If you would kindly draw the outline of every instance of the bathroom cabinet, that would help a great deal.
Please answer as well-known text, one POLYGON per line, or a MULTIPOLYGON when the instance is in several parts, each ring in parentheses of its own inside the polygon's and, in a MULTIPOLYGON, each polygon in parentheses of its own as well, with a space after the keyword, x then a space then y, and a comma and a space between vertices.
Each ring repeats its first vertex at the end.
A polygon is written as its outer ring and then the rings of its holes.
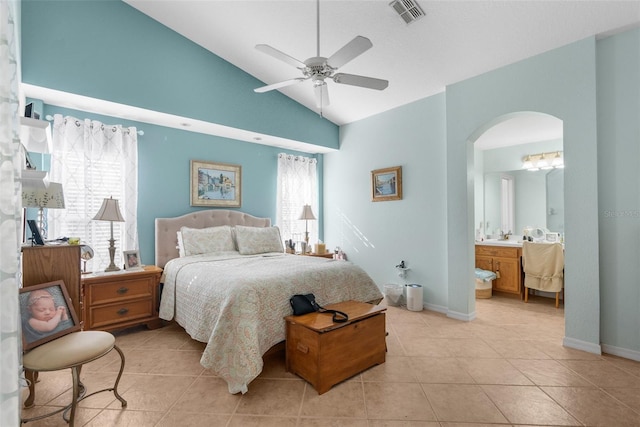
POLYGON ((508 293, 520 295, 522 287, 522 280, 521 259, 522 251, 521 247, 499 246, 476 244, 475 249, 475 266, 482 269, 499 273, 499 277, 493 281, 493 290, 508 293))

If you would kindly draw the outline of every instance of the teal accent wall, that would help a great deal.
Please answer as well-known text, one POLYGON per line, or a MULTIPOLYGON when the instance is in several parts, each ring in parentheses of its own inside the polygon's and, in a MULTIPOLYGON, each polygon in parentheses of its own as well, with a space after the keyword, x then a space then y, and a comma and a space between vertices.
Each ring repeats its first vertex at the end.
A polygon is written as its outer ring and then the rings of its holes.
MULTIPOLYGON (((153 264, 155 243, 154 226, 156 217, 172 217, 207 208, 195 207, 190 206, 190 159, 236 164, 242 166, 242 206, 231 210, 240 210, 259 217, 269 217, 275 225, 276 202, 277 155, 281 152, 304 155, 321 159, 322 155, 315 156, 299 152, 191 132, 68 109, 45 104, 44 109, 46 115, 61 114, 83 119, 87 118, 100 121, 106 124, 121 124, 126 127, 133 126, 144 131, 144 136, 138 136, 138 193, 138 222, 139 246, 143 264, 153 264)), ((323 172, 320 168, 320 180, 323 172)), ((61 236, 49 236, 55 238, 61 236)))
MULTIPOLYGON (((76 1, 29 1, 22 2, 22 81, 30 84, 234 127, 333 148, 338 148, 338 127, 276 91, 258 95, 252 91, 263 83, 124 3, 118 0, 76 1)), ((144 263, 154 263, 154 221, 156 217, 171 217, 199 209, 189 206, 189 162, 193 159, 242 165, 242 211, 276 220, 276 196, 277 153, 285 152, 315 157, 319 160, 319 181, 322 182, 322 155, 315 155, 110 117, 43 104, 36 100, 42 107, 42 117, 57 113, 98 120, 108 124, 121 124, 142 129, 145 134, 139 138, 139 181, 138 224, 141 255, 144 263)), ((321 239, 323 222, 321 218, 319 223, 321 239)))
POLYGON ((601 340, 605 351, 640 360, 640 289, 638 285, 640 278, 640 171, 638 165, 640 155, 640 28, 597 42, 598 152, 598 181, 600 262, 601 340))
POLYGON ((41 1, 27 0, 22 4, 22 82, 124 104, 305 142, 326 147, 338 148, 338 126, 276 91, 260 94, 252 90, 265 84, 119 0, 68 1, 41 1))

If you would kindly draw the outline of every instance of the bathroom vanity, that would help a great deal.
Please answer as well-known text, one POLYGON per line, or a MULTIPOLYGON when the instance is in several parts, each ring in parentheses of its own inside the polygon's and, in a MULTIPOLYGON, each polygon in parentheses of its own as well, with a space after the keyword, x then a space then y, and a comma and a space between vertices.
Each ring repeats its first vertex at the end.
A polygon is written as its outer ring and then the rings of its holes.
POLYGON ((484 242, 476 242, 475 247, 475 267, 494 272, 500 277, 493 281, 493 290, 512 294, 521 295, 522 285, 522 270, 521 266, 522 244, 515 241, 503 240, 505 241, 497 240, 493 241, 489 240, 484 242))

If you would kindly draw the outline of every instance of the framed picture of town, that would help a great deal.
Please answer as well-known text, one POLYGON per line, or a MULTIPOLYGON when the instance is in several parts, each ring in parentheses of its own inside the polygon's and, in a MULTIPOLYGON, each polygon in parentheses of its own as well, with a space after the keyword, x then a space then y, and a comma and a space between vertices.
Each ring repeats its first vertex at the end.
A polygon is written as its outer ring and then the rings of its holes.
POLYGON ((191 206, 224 207, 241 207, 241 166, 239 165, 191 160, 191 193, 190 200, 191 206))
POLYGON ((371 171, 371 200, 375 202, 379 201, 400 200, 402 199, 402 170, 401 166, 379 169, 371 171))

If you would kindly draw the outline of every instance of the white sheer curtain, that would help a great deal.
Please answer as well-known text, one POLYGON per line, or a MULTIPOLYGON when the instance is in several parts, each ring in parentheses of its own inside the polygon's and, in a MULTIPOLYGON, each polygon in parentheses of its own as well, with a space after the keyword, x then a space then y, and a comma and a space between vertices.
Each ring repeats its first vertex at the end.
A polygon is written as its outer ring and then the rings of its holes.
POLYGON ((20 424, 20 392, 19 383, 21 344, 19 324, 18 281, 20 245, 21 201, 17 196, 21 194, 20 173, 23 158, 19 153, 18 95, 19 76, 18 69, 17 42, 16 3, 12 1, 0 1, 0 231, 0 361, 0 426, 16 426, 20 424))
POLYGON ((93 221, 92 219, 100 209, 104 198, 112 197, 118 200, 125 222, 113 222, 116 244, 115 265, 123 266, 122 250, 133 250, 138 248, 137 229, 138 156, 137 151, 137 133, 134 127, 124 128, 120 125, 106 125, 97 121, 83 120, 55 114, 53 126, 53 149, 51 157, 50 181, 62 183, 65 197, 65 209, 48 209, 49 238, 70 237, 79 237, 94 250, 94 258, 89 263, 87 269, 93 271, 104 270, 110 262, 108 251, 110 232, 110 223, 106 221, 93 221))
MULTIPOLYGON (((292 239, 296 241, 304 240, 305 228, 307 221, 299 219, 305 204, 311 205, 315 217, 319 219, 318 200, 317 159, 281 153, 278 156, 277 192, 277 207, 276 224, 280 229, 283 240, 292 239)), ((308 221, 309 243, 314 245, 318 240, 318 220, 308 221)))

